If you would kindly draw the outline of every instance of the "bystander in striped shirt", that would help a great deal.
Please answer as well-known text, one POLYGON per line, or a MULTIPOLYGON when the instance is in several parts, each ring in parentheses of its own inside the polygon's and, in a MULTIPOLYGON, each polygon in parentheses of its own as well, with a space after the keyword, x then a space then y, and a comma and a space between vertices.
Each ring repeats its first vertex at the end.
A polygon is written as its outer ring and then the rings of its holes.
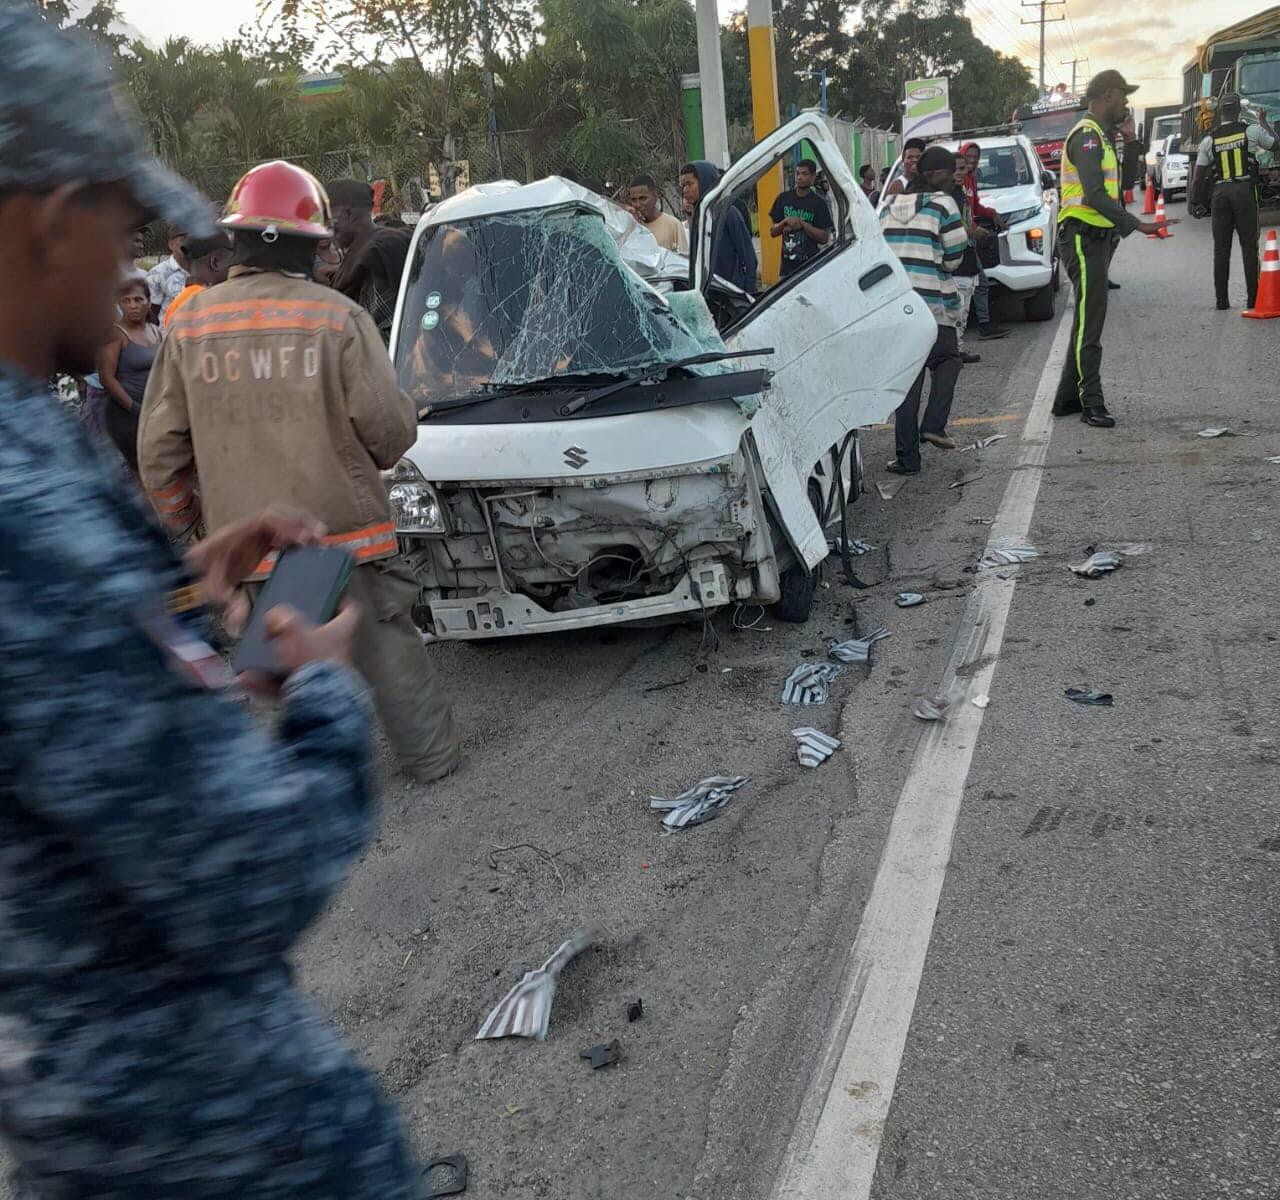
POLYGON ((907 192, 892 198, 881 214, 881 228, 886 241, 906 269, 911 285, 928 304, 939 326, 956 327, 961 315, 961 304, 953 275, 964 259, 969 237, 954 199, 944 191, 930 192, 907 192))

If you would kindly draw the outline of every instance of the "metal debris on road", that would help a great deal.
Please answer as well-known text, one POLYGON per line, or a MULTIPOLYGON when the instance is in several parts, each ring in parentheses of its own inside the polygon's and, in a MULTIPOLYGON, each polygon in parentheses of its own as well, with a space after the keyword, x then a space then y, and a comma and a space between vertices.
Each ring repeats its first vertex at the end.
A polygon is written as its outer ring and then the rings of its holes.
POLYGON ((1039 551, 1028 543, 1012 541, 989 548, 979 562, 980 566, 988 568, 1020 564, 1040 556, 1039 551))
POLYGON ((644 1012, 642 998, 637 998, 628 1004, 627 1011, 628 1023, 634 1023, 642 1018, 644 1012))
POLYGON ((963 451, 981 451, 1001 440, 1005 440, 1010 435, 1002 434, 995 434, 983 439, 981 439, 961 448, 963 451))
POLYGON ((906 482, 904 478, 896 478, 890 480, 880 481, 876 483, 877 490, 882 500, 891 501, 906 482))
POLYGON ((1270 464, 1280 464, 1280 456, 1275 456, 1271 457, 1267 457, 1265 461, 1270 464))
POLYGON ((895 603, 898 608, 909 608, 922 605, 927 602, 922 594, 905 592, 898 594, 895 598, 895 603))
POLYGON ((840 673, 840 668, 828 663, 821 664, 802 663, 788 676, 781 694, 781 702, 785 704, 802 705, 821 705, 827 702, 830 684, 840 673))
POLYGON ((828 540, 829 547, 836 554, 841 554, 843 546, 847 546, 849 554, 859 556, 875 551, 877 547, 865 541, 853 538, 843 539, 838 536, 828 540))
POLYGON ((1238 436, 1229 428, 1218 428, 1210 427, 1198 431, 1197 436, 1201 438, 1217 438, 1227 436, 1238 436))
POLYGON ((869 663, 870 648, 877 641, 889 638, 891 635, 886 628, 881 627, 862 638, 838 642, 834 639, 828 639, 830 656, 844 663, 869 663))
POLYGON ((985 709, 989 706, 991 701, 989 695, 983 694, 972 697, 971 702, 974 706, 980 709, 985 709))
POLYGON ((966 523, 968 524, 982 526, 990 526, 994 525, 994 518, 986 518, 976 517, 974 518, 969 518, 966 523))
POLYGON ((578 930, 568 939, 536 970, 527 972, 493 1009, 476 1035, 475 1040, 495 1039, 506 1037, 525 1037, 543 1041, 546 1037, 557 975, 568 963, 596 940, 597 933, 594 928, 586 927, 578 930))
POLYGON ((924 721, 944 721, 948 716, 954 702, 950 696, 940 695, 932 699, 920 698, 913 707, 913 715, 924 721))
POLYGON ((982 478, 984 474, 983 472, 978 472, 963 477, 949 485, 949 490, 955 490, 963 487, 982 478))
POLYGON ((425 1182, 424 1200, 461 1194, 466 1190, 468 1184, 469 1166, 466 1156, 461 1153, 434 1159, 426 1163, 421 1174, 425 1182), (434 1183, 430 1182, 434 1173, 442 1173, 443 1177, 434 1183))
POLYGON ((1069 688, 1065 690, 1066 698, 1078 704, 1100 706, 1113 706, 1113 694, 1098 691, 1075 688, 1069 688))
POLYGON ((665 828, 670 831, 691 827, 713 819, 727 803, 732 793, 750 781, 748 777, 712 777, 701 781, 691 789, 672 799, 650 796, 650 810, 667 812, 662 822, 665 828))
POLYGON ((1112 551, 1099 551, 1094 553, 1086 560, 1079 564, 1069 565, 1069 569, 1076 575, 1092 579, 1096 579, 1117 569, 1123 565, 1123 559, 1121 555, 1112 551))
POLYGON ((800 765, 807 768, 816 768, 832 756, 841 745, 839 740, 811 727, 802 727, 791 730, 799 743, 797 754, 800 765))
POLYGON ((623 1051, 620 1042, 616 1039, 610 1043, 597 1045, 589 1048, 580 1054, 581 1058, 589 1060, 593 1069, 598 1069, 621 1062, 623 1057, 623 1051))

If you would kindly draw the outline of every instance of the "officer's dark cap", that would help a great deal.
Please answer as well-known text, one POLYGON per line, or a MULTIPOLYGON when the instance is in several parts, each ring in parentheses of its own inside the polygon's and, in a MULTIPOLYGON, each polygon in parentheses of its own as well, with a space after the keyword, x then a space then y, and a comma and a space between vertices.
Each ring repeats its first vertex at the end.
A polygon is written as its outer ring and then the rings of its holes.
POLYGON ((1097 99, 1107 92, 1113 90, 1123 91, 1126 95, 1131 94, 1139 90, 1138 86, 1128 84, 1121 73, 1114 69, 1108 69, 1100 72, 1091 79, 1087 87, 1085 95, 1087 100, 1097 99))
POLYGON ((119 184, 127 190, 147 219, 163 218, 190 235, 212 232, 211 208, 194 189, 159 164, 150 151, 132 107, 112 77, 104 59, 84 35, 59 30, 29 10, 0 6, 0 43, 5 55, 0 77, 0 191, 45 191, 74 183, 85 186, 119 184))
POLYGON ((1242 101, 1240 95, 1236 93, 1225 93, 1219 98, 1218 107, 1221 110, 1225 109, 1239 111, 1242 106, 1242 101))

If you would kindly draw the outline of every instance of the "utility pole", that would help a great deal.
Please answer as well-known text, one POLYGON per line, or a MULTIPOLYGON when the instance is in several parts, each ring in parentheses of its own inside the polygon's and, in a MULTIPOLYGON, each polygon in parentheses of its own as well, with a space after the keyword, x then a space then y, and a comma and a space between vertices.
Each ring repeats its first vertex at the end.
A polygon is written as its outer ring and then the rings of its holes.
POLYGON ((703 134, 707 159, 721 169, 729 167, 729 153, 719 21, 716 0, 697 0, 696 14, 703 134))
POLYGON ((1040 8, 1039 17, 1032 20, 1021 20, 1022 25, 1038 24, 1040 29, 1039 40, 1039 98, 1043 99, 1045 92, 1045 24, 1065 21, 1065 14, 1050 18, 1047 14, 1047 8, 1065 6, 1065 0, 1023 0, 1022 7, 1040 8))
POLYGON ((495 104, 495 90, 494 73, 492 67, 493 54, 492 33, 487 0, 479 0, 478 9, 483 67, 482 72, 488 110, 488 122, 492 156, 497 179, 501 179, 504 174, 502 155, 495 104))
MULTIPOLYGON (((758 142, 775 131, 781 124, 775 48, 775 34, 772 0, 747 0, 749 63, 755 137, 758 142)), ((768 215, 782 189, 783 179, 782 166, 780 162, 759 179, 757 186, 758 211, 761 215, 761 273, 766 287, 774 285, 780 277, 781 240, 766 235, 768 215)))
POLYGON ((1074 98, 1076 94, 1077 74, 1077 66, 1089 62, 1089 58, 1075 58, 1071 60, 1061 60, 1060 65, 1072 67, 1071 94, 1074 98))

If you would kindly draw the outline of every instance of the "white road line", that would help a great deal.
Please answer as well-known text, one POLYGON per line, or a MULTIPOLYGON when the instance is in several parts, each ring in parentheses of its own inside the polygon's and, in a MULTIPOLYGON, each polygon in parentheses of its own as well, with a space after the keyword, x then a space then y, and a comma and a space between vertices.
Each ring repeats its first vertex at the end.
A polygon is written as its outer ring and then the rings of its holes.
MULTIPOLYGON (((1016 569, 981 572, 964 614, 940 690, 954 689, 962 698, 947 722, 925 727, 898 802, 870 896, 843 975, 842 993, 836 1000, 827 1040, 772 1193, 773 1200, 867 1200, 915 1005, 973 752, 985 712, 967 701, 968 695, 997 694, 991 686, 1016 585, 1016 569), (969 675, 956 672, 981 661, 983 665, 969 675)), ((1003 539, 1025 539, 1031 523, 1052 428, 1051 404, 1069 339, 1070 319, 1061 319, 1022 435, 1021 450, 990 533, 989 549, 1003 539)))

